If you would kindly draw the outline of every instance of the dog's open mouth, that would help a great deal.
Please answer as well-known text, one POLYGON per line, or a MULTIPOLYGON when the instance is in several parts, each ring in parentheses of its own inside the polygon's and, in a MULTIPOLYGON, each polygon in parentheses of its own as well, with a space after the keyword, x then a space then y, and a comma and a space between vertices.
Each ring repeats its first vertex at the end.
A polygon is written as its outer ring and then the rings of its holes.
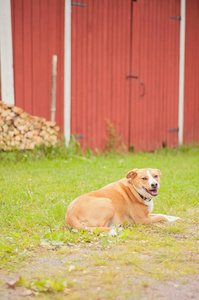
POLYGON ((153 189, 149 190, 144 187, 143 187, 145 191, 151 195, 152 196, 157 196, 158 194, 158 189, 153 189))

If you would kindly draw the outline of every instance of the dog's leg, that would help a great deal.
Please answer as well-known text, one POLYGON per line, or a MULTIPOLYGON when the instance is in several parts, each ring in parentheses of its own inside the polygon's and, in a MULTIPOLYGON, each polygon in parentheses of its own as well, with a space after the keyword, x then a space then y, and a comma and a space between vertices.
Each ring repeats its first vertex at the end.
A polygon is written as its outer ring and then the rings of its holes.
POLYGON ((120 225, 118 226, 115 224, 113 220, 112 219, 108 225, 108 227, 92 227, 88 226, 90 227, 85 226, 85 228, 83 229, 93 231, 97 230, 101 233, 107 231, 110 236, 115 236, 119 233, 117 232, 123 229, 121 227, 120 225))
POLYGON ((160 222, 172 222, 177 220, 181 218, 177 217, 175 217, 162 214, 149 214, 144 220, 143 224, 146 224, 160 222))
POLYGON ((148 216, 144 218, 142 224, 147 224, 161 222, 166 222, 168 221, 166 217, 162 215, 150 214, 148 216))
POLYGON ((114 222, 114 219, 112 219, 108 225, 108 226, 111 230, 109 231, 109 235, 114 236, 115 236, 119 233, 118 232, 122 230, 122 226, 117 224, 117 223, 114 222))
POLYGON ((161 214, 156 214, 156 216, 162 216, 166 218, 168 222, 173 222, 180 219, 179 217, 172 216, 161 214))

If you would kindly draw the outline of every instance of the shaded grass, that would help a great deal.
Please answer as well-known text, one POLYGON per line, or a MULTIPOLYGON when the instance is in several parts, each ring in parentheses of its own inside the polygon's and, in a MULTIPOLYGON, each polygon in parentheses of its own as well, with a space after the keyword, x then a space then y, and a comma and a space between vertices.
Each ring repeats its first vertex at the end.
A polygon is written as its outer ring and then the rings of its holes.
MULTIPOLYGON (((89 295, 89 289, 106 285, 106 292, 101 296, 114 298, 118 295, 117 287, 124 283, 130 287, 132 274, 159 279, 172 278, 179 276, 198 273, 199 267, 198 251, 199 235, 198 229, 199 171, 199 147, 192 148, 184 147, 180 149, 162 150, 151 153, 146 153, 119 155, 112 154, 99 156, 87 156, 87 160, 75 154, 63 153, 52 159, 46 156, 35 158, 35 156, 25 160, 1 160, 0 165, 0 247, 1 267, 10 271, 14 272, 23 266, 27 268, 27 263, 33 259, 34 255, 45 256, 50 251, 55 251, 60 259, 65 262, 66 271, 61 271, 60 280, 64 280, 66 274, 69 281, 78 280, 79 286, 72 287, 74 299, 82 295, 81 289, 85 290, 83 295, 89 295), (155 198, 155 207, 154 212, 178 216, 182 219, 172 224, 158 224, 146 226, 138 225, 128 227, 121 231, 117 237, 109 238, 106 233, 99 235, 77 230, 70 230, 65 226, 64 219, 68 204, 79 195, 89 191, 98 189, 109 183, 123 178, 130 169, 144 167, 160 168, 162 174, 161 187, 158 198, 155 198), (101 275, 97 276, 95 284, 92 279, 100 269, 101 275), (71 264, 76 267, 69 273, 68 268, 71 264), (115 290, 114 294, 111 293, 114 284, 115 290), (67 255, 67 262, 63 259, 67 255)), ((57 274, 53 273, 50 279, 57 278, 57 274)))

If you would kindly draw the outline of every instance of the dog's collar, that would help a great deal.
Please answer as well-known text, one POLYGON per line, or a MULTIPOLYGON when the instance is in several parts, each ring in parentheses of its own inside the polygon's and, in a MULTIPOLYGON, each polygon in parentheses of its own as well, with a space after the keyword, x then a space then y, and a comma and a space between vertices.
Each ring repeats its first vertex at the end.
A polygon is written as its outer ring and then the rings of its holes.
MULTIPOLYGON (((137 192, 142 199, 144 201, 149 202, 153 199, 152 198, 148 198, 143 196, 139 193, 137 192)), ((131 180, 130 179, 130 183, 133 187, 133 184, 131 180)))
POLYGON ((144 201, 149 202, 153 199, 151 198, 147 198, 138 193, 139 195, 144 201))

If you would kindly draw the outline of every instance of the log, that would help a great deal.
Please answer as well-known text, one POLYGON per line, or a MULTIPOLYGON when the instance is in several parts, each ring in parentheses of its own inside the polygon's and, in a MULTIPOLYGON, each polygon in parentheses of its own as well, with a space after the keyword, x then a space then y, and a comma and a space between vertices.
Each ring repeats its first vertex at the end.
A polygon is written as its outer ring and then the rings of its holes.
POLYGON ((58 139, 59 126, 56 125, 56 122, 48 121, 47 122, 45 118, 41 118, 37 116, 32 116, 26 112, 22 108, 12 105, 7 105, 2 101, 0 101, 0 149, 8 150, 12 150, 14 148, 18 148, 22 150, 29 149, 33 149, 37 145, 43 144, 48 147, 57 145, 58 139))

